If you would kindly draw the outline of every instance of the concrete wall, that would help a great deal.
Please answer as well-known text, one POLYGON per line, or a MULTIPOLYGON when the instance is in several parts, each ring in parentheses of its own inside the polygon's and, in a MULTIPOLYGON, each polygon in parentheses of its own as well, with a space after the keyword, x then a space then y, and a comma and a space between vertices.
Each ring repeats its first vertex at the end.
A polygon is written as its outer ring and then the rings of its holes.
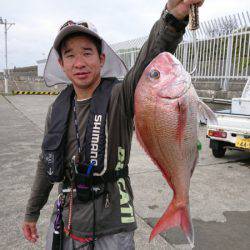
MULTIPOLYGON (((44 82, 41 78, 34 78, 31 80, 30 81, 26 79, 27 80, 21 79, 20 78, 16 80, 11 79, 10 81, 9 79, 9 92, 16 91, 58 91, 63 88, 66 86, 64 85, 60 85, 52 87, 47 87, 44 82)), ((2 79, 0 79, 0 93, 4 93, 4 80, 2 79)))
POLYGON ((37 77, 37 66, 31 66, 27 67, 18 67, 13 69, 9 69, 9 74, 10 76, 15 78, 18 77, 37 77))
MULTIPOLYGON (((192 82, 195 87, 199 96, 204 97, 218 99, 231 99, 235 97, 240 97, 244 88, 246 81, 237 81, 229 82, 229 86, 228 91, 222 91, 222 83, 223 82, 219 81, 197 80, 192 82)), ((19 77, 14 79, 10 79, 9 83, 9 90, 20 91, 57 91, 65 87, 64 85, 60 85, 53 87, 47 88, 42 78, 37 77, 35 78, 19 77)), ((0 76, 0 92, 4 92, 4 81, 0 76)))
POLYGON ((196 89, 199 96, 202 97, 218 99, 231 99, 237 97, 241 97, 244 87, 247 81, 248 80, 242 81, 230 81, 228 85, 228 90, 223 92, 222 87, 223 79, 222 81, 196 80, 197 81, 193 81, 193 84, 196 89))

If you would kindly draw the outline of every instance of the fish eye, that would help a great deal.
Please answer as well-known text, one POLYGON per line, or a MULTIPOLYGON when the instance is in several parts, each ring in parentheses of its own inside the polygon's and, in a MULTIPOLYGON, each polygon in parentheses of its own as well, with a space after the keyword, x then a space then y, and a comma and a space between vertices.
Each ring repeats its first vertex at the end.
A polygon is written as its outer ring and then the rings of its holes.
POLYGON ((154 69, 152 69, 149 73, 150 78, 155 79, 159 79, 160 77, 160 72, 158 70, 154 69))

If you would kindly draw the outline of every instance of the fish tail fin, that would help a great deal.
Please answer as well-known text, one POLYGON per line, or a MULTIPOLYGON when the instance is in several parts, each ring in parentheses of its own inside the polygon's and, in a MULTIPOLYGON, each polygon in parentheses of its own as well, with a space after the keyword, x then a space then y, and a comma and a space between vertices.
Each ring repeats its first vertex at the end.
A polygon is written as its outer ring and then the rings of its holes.
POLYGON ((178 226, 180 226, 186 237, 189 243, 192 248, 194 247, 194 234, 192 222, 190 218, 189 207, 185 205, 178 206, 174 200, 172 200, 172 201, 168 208, 163 215, 159 220, 153 229, 151 233, 149 241, 150 241, 158 234, 171 228, 178 226))

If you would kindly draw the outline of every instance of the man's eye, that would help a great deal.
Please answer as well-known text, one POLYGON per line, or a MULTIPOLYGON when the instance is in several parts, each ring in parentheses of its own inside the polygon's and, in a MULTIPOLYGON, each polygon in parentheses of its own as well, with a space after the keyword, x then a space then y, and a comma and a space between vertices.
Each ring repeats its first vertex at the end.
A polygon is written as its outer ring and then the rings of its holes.
POLYGON ((150 78, 155 79, 159 79, 160 77, 160 72, 158 70, 154 69, 152 69, 149 74, 150 78))
POLYGON ((84 55, 87 56, 91 55, 91 52, 85 52, 84 55))
POLYGON ((73 55, 72 54, 68 54, 67 56, 66 54, 66 58, 73 58, 73 55))

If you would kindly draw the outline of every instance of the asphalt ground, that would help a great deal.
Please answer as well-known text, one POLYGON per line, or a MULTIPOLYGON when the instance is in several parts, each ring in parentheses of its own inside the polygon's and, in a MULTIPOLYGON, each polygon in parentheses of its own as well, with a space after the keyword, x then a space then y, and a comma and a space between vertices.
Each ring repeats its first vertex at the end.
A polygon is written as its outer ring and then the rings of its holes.
MULTIPOLYGON (((0 96, 0 200, 0 216, 1 220, 0 227, 0 249, 44 249, 46 233, 52 207, 57 195, 57 188, 55 184, 48 202, 42 210, 38 223, 38 227, 40 238, 36 245, 29 244, 22 236, 21 229, 25 208, 35 172, 37 160, 43 135, 44 123, 48 106, 56 98, 52 96, 12 96, 4 97, 0 96)), ((240 250, 250 250, 250 154, 245 152, 228 151, 223 159, 217 159, 213 157, 208 146, 209 141, 205 137, 206 127, 200 127, 199 136, 203 147, 197 167, 191 180, 190 197, 190 203, 195 233, 195 249, 209 250, 213 249, 240 250)), ((138 227, 135 235, 136 249, 191 249, 179 228, 172 229, 155 238, 150 244, 148 240, 152 227, 165 211, 172 198, 172 192, 159 171, 151 162, 134 138, 132 148, 130 166, 130 175, 135 197, 135 209, 137 217, 138 227)))

